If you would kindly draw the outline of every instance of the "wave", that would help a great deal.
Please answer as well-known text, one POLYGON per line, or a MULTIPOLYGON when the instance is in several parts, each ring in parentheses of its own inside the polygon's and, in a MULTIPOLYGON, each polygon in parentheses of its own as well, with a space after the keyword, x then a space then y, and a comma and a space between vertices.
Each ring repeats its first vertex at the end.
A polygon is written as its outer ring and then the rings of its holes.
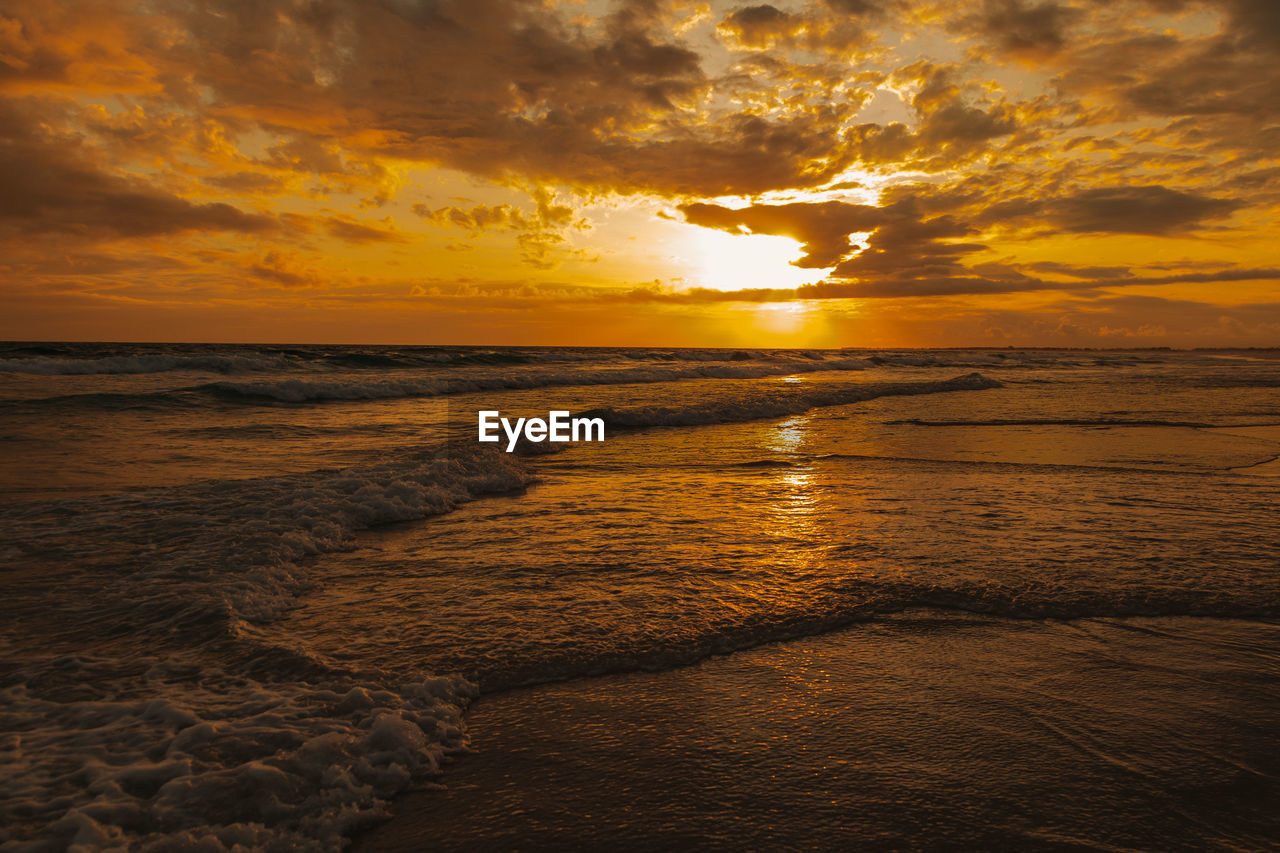
MULTIPOLYGON (((561 348, 387 347, 360 348, 344 347, 186 347, 178 349, 168 345, 98 345, 54 344, 47 345, 1 346, 0 372, 44 375, 143 374, 185 370, 227 373, 271 371, 289 368, 318 370, 343 369, 363 370, 601 362, 621 359, 650 362, 691 362, 695 363, 788 360, 825 361, 826 355, 810 350, 755 351, 703 349, 561 348)), ((838 362, 843 357, 838 353, 831 353, 838 362)))
POLYGON ((958 581, 948 584, 861 578, 837 580, 797 593, 797 603, 753 611, 739 606, 728 616, 695 624, 687 618, 678 625, 656 624, 651 632, 599 639, 594 648, 513 650, 466 672, 486 694, 570 679, 633 671, 656 671, 694 664, 704 659, 772 643, 813 636, 906 613, 923 612, 1016 621, 1115 618, 1185 617, 1227 619, 1272 619, 1280 617, 1280 605, 1273 586, 1245 592, 1195 588, 1153 590, 1149 587, 1070 589, 1046 583, 1016 587, 958 581))
POLYGON ((1160 363, 1169 354, 1156 352, 1061 350, 950 350, 937 350, 883 351, 867 351, 864 356, 875 365, 890 367, 965 367, 988 368, 1075 368, 1084 366, 1095 367, 1131 367, 1137 364, 1160 363))
POLYGON ((145 392, 95 392, 6 401, 6 406, 25 407, 63 406, 112 409, 186 407, 223 403, 254 405, 264 403, 321 403, 335 401, 367 401, 429 397, 476 392, 622 384, 644 384, 712 378, 747 379, 826 371, 851 371, 867 369, 867 363, 859 358, 828 361, 777 361, 742 363, 702 363, 686 365, 554 370, 536 369, 523 373, 454 377, 446 376, 295 378, 250 382, 221 381, 174 389, 145 392))
POLYGON ((482 350, 452 351, 426 350, 390 350, 376 351, 339 352, 320 356, 316 360, 325 364, 343 368, 371 368, 438 367, 478 365, 516 365, 536 363, 545 360, 562 360, 541 358, 538 354, 511 350, 482 350))
POLYGON ((755 469, 788 468, 795 467, 796 463, 791 461, 780 459, 759 459, 737 463, 734 463, 732 467, 755 469))
POLYGON ((858 359, 827 362, 724 364, 703 364, 687 366, 618 368, 561 372, 541 371, 527 374, 460 378, 437 377, 427 378, 344 379, 331 381, 290 379, 272 382, 244 383, 221 382, 203 386, 205 390, 224 395, 297 403, 333 400, 368 400, 431 396, 482 391, 526 389, 530 388, 652 383, 705 378, 757 378, 808 372, 861 370, 867 367, 865 360, 858 359))
POLYGON ((66 595, 94 602, 74 630, 91 635, 164 634, 180 627, 202 642, 222 642, 242 623, 268 622, 282 615, 313 585, 302 563, 307 557, 348 547, 354 533, 374 526, 437 516, 479 497, 516 492, 535 480, 517 456, 485 448, 404 450, 396 460, 363 466, 267 478, 215 481, 148 491, 15 506, 0 516, 0 528, 12 566, 74 554, 84 560, 96 551, 112 555, 107 578, 88 572, 79 580, 93 588, 66 587, 66 595))
POLYGON ((1207 422, 1152 419, 1090 418, 1069 418, 1065 419, 1045 418, 1027 418, 1023 419, 942 420, 908 419, 891 420, 886 423, 897 425, 910 425, 934 427, 967 426, 1088 426, 1111 427, 1121 426, 1154 427, 1177 427, 1204 428, 1216 426, 1207 422))
POLYGON ((292 363, 282 355, 260 354, 139 354, 80 359, 40 356, 25 358, 0 359, 0 372, 46 375, 139 374, 186 370, 230 373, 286 369, 292 363))
POLYGON ((151 660, 145 687, 103 681, 98 661, 65 657, 52 664, 95 685, 120 688, 125 697, 49 699, 20 685, 0 690, 0 717, 16 769, 3 781, 4 850, 19 853, 52 850, 343 850, 352 831, 386 817, 388 800, 415 782, 438 775, 443 758, 468 748, 461 715, 476 690, 458 677, 426 679, 390 690, 375 683, 333 680, 313 683, 257 681, 209 669, 197 682, 164 682, 173 661, 151 660))
POLYGON ((1199 380, 1198 384, 1202 387, 1229 389, 1243 389, 1254 388, 1263 389, 1280 388, 1280 377, 1244 377, 1233 376, 1229 377, 1218 377, 1199 380))
POLYGON ((801 414, 814 408, 839 406, 884 397, 992 389, 1003 387, 1003 383, 978 373, 971 373, 947 380, 891 383, 864 383, 834 387, 784 389, 754 393, 749 396, 729 396, 689 406, 675 407, 649 406, 620 409, 605 407, 576 413, 577 417, 602 418, 609 429, 631 429, 661 426, 690 426, 744 422, 801 414))
MULTIPOLYGON (((271 621, 281 615, 311 585, 298 561, 316 554, 345 548, 356 531, 384 524, 421 519, 450 511, 481 496, 518 491, 533 481, 533 475, 512 455, 468 447, 464 449, 406 451, 394 462, 274 478, 217 482, 164 492, 164 501, 179 500, 184 523, 174 534, 181 537, 181 550, 117 580, 117 589, 137 621, 153 625, 193 624, 214 613, 222 623, 271 621)), ((153 498, 106 498, 106 524, 147 525, 153 498)), ((86 499, 75 533, 94 530, 104 521, 87 509, 95 499, 86 499)))
POLYGON ((1158 468, 1144 466, 1166 465, 1171 464, 1163 460, 1149 460, 1140 465, 1124 461, 1098 463, 1021 461, 993 459, 949 459, 925 456, 912 456, 873 454, 829 453, 808 457, 799 457, 801 461, 822 460, 855 460, 905 462, 947 466, 997 468, 1029 471, 1054 471, 1073 470, 1096 473, 1102 471, 1174 478, 1194 478, 1201 479, 1207 475, 1234 470, 1217 468, 1158 468))
POLYGON ((867 356, 868 361, 878 366, 909 367, 993 367, 1006 366, 1023 361, 1006 353, 959 353, 943 351, 941 352, 878 352, 867 356))
MULTIPOLYGON (((1124 366, 1151 361, 1151 356, 1120 352, 1021 351, 1017 350, 865 350, 649 348, 382 346, 377 347, 260 345, 254 346, 150 344, 0 344, 0 372, 50 375, 135 374, 193 370, 225 373, 258 372, 290 368, 310 371, 412 369, 448 369, 454 367, 616 363, 626 361, 651 363, 724 364, 787 362, 837 363, 856 359, 867 367, 979 368, 1124 366)), ((1258 387, 1274 387, 1274 380, 1263 380, 1258 387)), ((1222 383, 1228 386, 1236 379, 1224 377, 1222 383)))
POLYGON ((474 389, 461 387, 462 383, 445 379, 396 379, 314 380, 292 379, 258 383, 238 383, 222 382, 205 385, 194 389, 232 400, 248 401, 267 400, 291 403, 349 400, 371 400, 434 396, 474 389))
POLYGON ((376 525, 437 515, 480 496, 522 489, 533 477, 509 455, 470 449, 442 454, 413 453, 376 465, 258 480, 222 482, 20 508, 6 513, 5 532, 14 566, 49 556, 50 548, 107 552, 109 569, 59 576, 59 596, 77 617, 50 628, 41 646, 125 650, 117 656, 52 653, 8 669, 0 694, 0 741, 18 769, 0 782, 5 850, 32 851, 61 847, 152 849, 344 849, 344 834, 384 815, 388 797, 438 772, 442 758, 467 746, 460 716, 477 688, 457 675, 390 680, 368 670, 350 670, 262 641, 254 626, 280 617, 313 585, 304 558, 348 547, 355 532, 376 525))

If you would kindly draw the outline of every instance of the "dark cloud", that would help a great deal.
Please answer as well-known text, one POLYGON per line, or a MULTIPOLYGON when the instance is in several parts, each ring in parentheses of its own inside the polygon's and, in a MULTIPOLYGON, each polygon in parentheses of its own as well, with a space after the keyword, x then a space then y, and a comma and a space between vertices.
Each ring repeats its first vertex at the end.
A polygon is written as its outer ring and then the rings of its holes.
POLYGON ((693 224, 734 233, 753 233, 790 237, 803 244, 804 257, 794 263, 801 268, 823 268, 833 266, 853 250, 849 237, 856 232, 865 232, 880 227, 886 222, 887 214, 882 208, 831 201, 823 203, 801 203, 781 205, 758 205, 740 209, 733 209, 707 203, 693 203, 679 207, 687 221, 693 224))
MULTIPOLYGON (((832 81, 837 86, 844 82, 848 71, 847 61, 857 50, 868 47, 874 42, 874 33, 867 28, 865 16, 852 16, 835 13, 816 4, 807 5, 797 12, 783 10, 767 3, 738 8, 723 19, 716 30, 722 41, 729 49, 736 51, 756 51, 755 58, 777 61, 779 49, 799 49, 846 62, 841 79, 832 81), (769 54, 759 53, 771 49, 769 54)), ((815 78, 810 82, 821 86, 822 80, 815 78)), ((811 66, 806 70, 816 70, 811 66)))
POLYGON ((860 279, 871 278, 904 281, 942 276, 952 277, 968 273, 962 263, 963 257, 985 249, 985 245, 959 240, 974 233, 975 229, 948 216, 918 219, 912 205, 896 207, 897 217, 872 233, 866 249, 840 263, 831 274, 833 278, 860 279))
POLYGON ((251 171, 241 171, 220 175, 213 175, 204 180, 206 184, 233 192, 247 193, 262 192, 273 194, 282 193, 287 183, 274 175, 251 171))
POLYGON ((863 279, 868 277, 897 280, 959 274, 963 269, 960 258, 986 248, 980 244, 957 241, 975 230, 947 215, 930 218, 912 199, 908 198, 880 207, 834 202, 811 204, 757 205, 737 210, 698 202, 680 208, 690 223, 736 233, 752 233, 791 237, 802 243, 806 255, 794 264, 803 268, 833 268, 832 279, 863 279), (870 232, 865 248, 851 243, 851 234, 870 232))
POLYGON ((1074 121, 1079 124, 1175 118, 1183 120, 1146 129, 1147 142, 1161 141, 1199 159, 1211 154, 1225 154, 1242 165, 1271 157, 1277 145, 1276 123, 1280 116, 1280 30, 1280 6, 1270 0, 1209 0, 1202 4, 1172 4, 1165 11, 1188 11, 1197 5, 1222 15, 1223 29, 1211 33, 1102 28, 1076 40, 1057 59, 1054 86, 1076 113, 1074 121), (1089 111, 1082 109, 1085 100, 1093 105, 1089 111))
POLYGON ((860 18, 874 20, 882 19, 906 5, 902 0, 825 0, 826 4, 834 11, 860 18))
POLYGON ((257 279, 287 288, 317 287, 324 283, 323 277, 295 255, 277 251, 267 253, 259 262, 251 264, 248 268, 248 272, 257 279))
POLYGON ((1048 203, 1041 217, 1049 225, 1073 232, 1124 233, 1158 235, 1181 232, 1201 226, 1208 220, 1225 218, 1242 206, 1240 202, 1170 189, 1162 186, 1135 186, 1084 190, 1048 203))
MULTIPOLYGON (((372 246, 406 239, 388 220, 361 219, 431 167, 444 166, 531 196, 524 204, 451 203, 414 208, 427 222, 474 235, 499 230, 508 255, 545 270, 576 251, 579 214, 540 185, 572 188, 593 201, 627 193, 661 196, 695 226, 791 237, 804 245, 799 267, 833 270, 829 281, 796 290, 641 292, 637 299, 684 301, 930 297, 1171 284, 1222 285, 1276 278, 1262 262, 1158 268, 1120 261, 1088 262, 1092 235, 1258 237, 1273 224, 1277 204, 1275 152, 1280 149, 1280 4, 1265 0, 986 0, 957 4, 864 0, 698 5, 665 0, 580 5, 514 0, 287 0, 135 3, 102 0, 84 4, 10 4, 0 18, 0 185, 0 233, 12 248, 39 234, 62 246, 185 232, 223 231, 249 235, 252 246, 202 256, 193 249, 172 264, 220 266, 279 287, 318 286, 332 279, 315 270, 304 236, 372 246), (878 174, 863 183, 886 187, 876 205, 829 201, 764 204, 765 192, 849 187, 848 170, 856 165, 878 174), (1048 236, 1079 247, 1079 256, 1025 263, 1021 245, 1048 236), (923 38, 905 45, 948 44, 945 54, 898 65, 900 32, 923 38), (286 190, 313 204, 263 213, 286 190), (724 50, 706 51, 705 34, 716 22, 724 50), (904 175, 921 172, 931 183, 908 184, 904 175)), ((99 264, 107 272, 136 262, 123 258, 99 264)))
POLYGON ((939 172, 973 161, 986 154, 997 139, 1018 132, 1020 124, 1015 106, 1003 100, 990 102, 979 87, 966 85, 956 65, 920 61, 896 70, 889 79, 899 86, 917 88, 908 105, 917 118, 915 130, 900 122, 860 124, 849 129, 846 136, 861 162, 871 165, 894 165, 939 172))
POLYGON ((587 185, 681 193, 756 192, 793 183, 814 183, 830 177, 846 162, 824 116, 764 117, 743 112, 709 116, 701 98, 713 85, 700 68, 700 55, 665 32, 648 28, 665 14, 661 6, 624 4, 593 36, 585 36, 534 4, 442 1, 425 7, 335 2, 325 24, 335 26, 333 39, 284 4, 250 15, 255 34, 245 34, 245 23, 198 14, 186 24, 202 55, 193 66, 199 80, 219 93, 230 110, 246 104, 282 125, 333 124, 334 118, 358 117, 370 132, 367 153, 437 161, 485 176, 515 175, 587 185), (242 48, 270 37, 294 50, 273 50, 270 70, 242 48), (329 86, 315 82, 317 69, 334 78, 329 86))
POLYGON ((879 207, 838 202, 754 205, 738 209, 704 203, 690 203, 679 208, 689 223, 737 234, 765 234, 790 237, 802 243, 805 254, 795 265, 804 268, 833 268, 828 281, 791 290, 757 291, 745 301, 774 301, 798 298, 823 299, 988 294, 1160 284, 1264 281, 1280 278, 1276 268, 1219 267, 1206 271, 1136 274, 1127 267, 1072 265, 1048 261, 1022 266, 1006 261, 974 262, 988 246, 973 239, 980 229, 957 214, 964 211, 981 221, 1023 219, 1039 230, 1056 229, 1076 233, 1095 232, 1161 235, 1194 227, 1205 219, 1226 216, 1239 205, 1159 187, 1134 187, 1077 191, 1041 202, 1020 198, 984 208, 982 196, 974 192, 933 191, 918 186, 899 189, 879 207), (1067 282, 1028 275, 1028 271, 1073 279, 1067 282), (870 232, 864 244, 851 243, 851 234, 870 232))
POLYGON ((1066 276, 1077 279, 1116 279, 1130 275, 1129 268, 1124 266, 1083 266, 1051 261, 1042 261, 1024 265, 1025 268, 1039 272, 1066 276))
POLYGON ((272 217, 250 214, 225 203, 194 203, 148 184, 145 180, 106 173, 96 168, 92 162, 77 156, 74 141, 44 132, 38 120, 11 103, 0 107, 0 182, 0 234, 8 237, 61 233, 90 237, 137 237, 197 230, 216 230, 261 233, 275 230, 278 222, 272 217))
POLYGON ((358 243, 398 242, 404 241, 404 237, 391 229, 372 226, 346 219, 335 217, 329 217, 325 223, 326 231, 332 236, 345 242, 358 243))
POLYGON ((1242 45, 1280 53, 1280 5, 1272 0, 1226 0, 1225 5, 1230 17, 1229 23, 1231 32, 1242 45))
POLYGON ((991 46, 997 58, 1009 56, 1022 59, 1039 61, 1055 55, 1067 45, 1072 26, 1085 16, 1081 10, 1055 0, 1032 2, 1025 0, 985 0, 980 11, 960 18, 952 27, 978 37, 991 46))
POLYGON ((1057 232, 1080 234, 1134 234, 1154 236, 1186 236, 1247 206, 1241 198, 1221 198, 1202 193, 1156 185, 1081 187, 1065 183, 1059 176, 1050 177, 1012 169, 958 180, 948 185, 904 184, 888 189, 881 202, 887 206, 910 204, 922 211, 959 217, 979 229, 999 229, 1007 233, 1023 232, 1030 237, 1057 232))
POLYGON ((1280 282, 1280 268, 1222 269, 1209 272, 1168 275, 1082 278, 1073 282, 1051 281, 1023 274, 999 265, 984 265, 957 275, 938 275, 896 279, 891 278, 850 281, 833 280, 794 288, 754 288, 731 291, 696 288, 678 291, 656 287, 640 287, 626 291, 606 290, 584 294, 582 298, 623 300, 636 302, 717 303, 733 302, 764 303, 803 300, 884 299, 994 295, 1037 292, 1101 293, 1109 289, 1140 285, 1155 285, 1185 283, 1280 282))
POLYGON ((792 39, 803 26, 803 19, 768 4, 744 7, 728 15, 720 25, 719 30, 744 46, 755 48, 765 48, 781 41, 792 39))
MULTIPOLYGON (((386 156, 442 164, 495 179, 520 178, 607 189, 694 195, 755 192, 827 182, 853 162, 853 152, 836 129, 860 106, 856 98, 829 100, 824 107, 762 113, 713 94, 734 82, 708 78, 699 53, 670 27, 687 10, 668 3, 620 3, 599 23, 585 30, 544 4, 507 0, 438 0, 428 3, 368 3, 351 0, 223 2, 200 4, 159 3, 148 12, 121 2, 92 9, 111 20, 110 34, 125 32, 133 42, 119 45, 119 65, 136 75, 127 90, 153 89, 162 82, 185 105, 240 133, 262 127, 285 140, 271 146, 262 163, 278 170, 384 179, 370 162, 386 156)), ((15 22, 24 56, 36 57, 44 43, 61 58, 40 64, 32 58, 2 67, 25 86, 90 62, 101 48, 54 36, 80 26, 71 14, 31 8, 15 22)), ((821 38, 847 46, 853 32, 818 21, 821 38)))

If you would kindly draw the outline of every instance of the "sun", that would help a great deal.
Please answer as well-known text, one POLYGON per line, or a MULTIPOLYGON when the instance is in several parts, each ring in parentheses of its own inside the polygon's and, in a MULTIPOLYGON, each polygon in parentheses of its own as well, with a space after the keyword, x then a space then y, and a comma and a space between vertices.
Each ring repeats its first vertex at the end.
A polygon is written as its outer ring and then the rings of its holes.
POLYGON ((791 262, 802 256, 801 245, 792 238, 767 235, 735 235, 721 231, 694 226, 690 238, 692 245, 691 258, 696 266, 692 279, 701 287, 725 291, 764 288, 791 288, 822 281, 832 269, 804 269, 793 266, 791 262))

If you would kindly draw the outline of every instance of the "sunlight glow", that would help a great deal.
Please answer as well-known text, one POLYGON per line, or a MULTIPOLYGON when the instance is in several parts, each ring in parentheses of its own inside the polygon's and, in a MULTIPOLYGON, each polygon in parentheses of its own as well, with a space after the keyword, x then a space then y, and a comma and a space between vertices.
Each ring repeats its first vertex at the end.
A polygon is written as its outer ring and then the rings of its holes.
POLYGON ((799 301, 779 303, 766 303, 750 306, 749 310, 755 327, 771 334, 788 335, 800 332, 809 324, 814 309, 810 303, 799 301))
POLYGON ((693 245, 692 258, 697 266, 693 279, 700 286, 725 291, 759 288, 791 288, 822 281, 832 269, 801 269, 790 264, 802 255, 800 243, 787 237, 763 235, 736 235, 717 230, 694 227, 691 239, 693 245))

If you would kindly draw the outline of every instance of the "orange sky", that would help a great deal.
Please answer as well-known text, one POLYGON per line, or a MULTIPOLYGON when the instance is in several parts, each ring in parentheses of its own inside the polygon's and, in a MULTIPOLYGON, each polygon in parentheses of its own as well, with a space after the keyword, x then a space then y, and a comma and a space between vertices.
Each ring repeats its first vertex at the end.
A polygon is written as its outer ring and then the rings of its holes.
POLYGON ((839 0, 750 5, 734 3, 459 0, 62 2, 0 5, 0 339, 780 346, 1221 346, 1280 345, 1280 5, 1270 0, 992 0, 959 3, 839 0))

